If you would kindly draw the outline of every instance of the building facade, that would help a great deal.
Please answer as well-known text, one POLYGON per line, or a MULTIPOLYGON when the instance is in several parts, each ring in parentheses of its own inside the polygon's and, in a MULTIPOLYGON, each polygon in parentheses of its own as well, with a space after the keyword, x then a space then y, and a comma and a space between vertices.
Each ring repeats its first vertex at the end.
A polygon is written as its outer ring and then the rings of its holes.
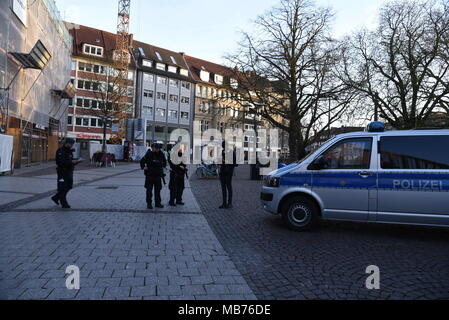
POLYGON ((139 142, 147 144, 158 143, 170 148, 178 143, 178 137, 171 135, 175 130, 180 129, 187 130, 191 136, 194 116, 194 81, 184 58, 182 54, 178 53, 137 41, 133 41, 133 54, 137 63, 136 92, 136 118, 144 120, 145 126, 145 138, 139 142))
POLYGON ((134 60, 131 56, 127 87, 127 92, 119 92, 117 81, 117 74, 114 68, 114 53, 116 46, 116 35, 108 32, 84 26, 66 23, 73 38, 73 54, 71 62, 71 80, 77 91, 75 97, 71 99, 67 121, 68 131, 67 136, 76 139, 81 145, 81 151, 86 151, 87 143, 93 141, 100 143, 104 140, 108 141, 118 134, 117 113, 118 108, 127 113, 128 118, 133 118, 135 113, 135 80, 136 74, 134 60), (123 95, 126 101, 123 102, 123 95))
POLYGON ((38 0, 34 1, 18 0, 1 0, 0 5, 0 73, 0 107, 1 130, 14 136, 14 151, 15 167, 26 166, 54 159, 56 149, 66 130, 67 109, 70 87, 71 36, 61 20, 53 0, 38 0), (42 69, 25 67, 27 56, 39 40, 51 56, 46 65, 42 69), (26 60, 19 61, 20 56, 26 60))

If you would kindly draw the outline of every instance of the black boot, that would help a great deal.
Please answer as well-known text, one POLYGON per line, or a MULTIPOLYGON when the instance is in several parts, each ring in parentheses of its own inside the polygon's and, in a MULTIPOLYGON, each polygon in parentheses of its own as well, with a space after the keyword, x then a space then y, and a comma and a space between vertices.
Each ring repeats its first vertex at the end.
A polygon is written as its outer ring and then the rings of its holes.
POLYGON ((227 204, 223 204, 218 208, 221 209, 227 209, 228 208, 227 204))
POLYGON ((149 210, 153 210, 153 208, 152 204, 147 204, 147 209, 149 210))
POLYGON ((51 199, 58 207, 60 204, 58 195, 56 195, 52 197, 51 199))

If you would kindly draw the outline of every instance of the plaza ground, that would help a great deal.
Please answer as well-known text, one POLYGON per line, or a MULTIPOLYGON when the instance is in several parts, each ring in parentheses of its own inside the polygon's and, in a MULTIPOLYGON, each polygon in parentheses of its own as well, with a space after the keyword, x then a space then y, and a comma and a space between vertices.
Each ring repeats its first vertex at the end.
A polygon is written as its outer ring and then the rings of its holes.
MULTIPOLYGON (((186 206, 147 212, 142 173, 136 164, 122 164, 115 168, 94 168, 87 165, 80 167, 75 176, 76 188, 68 195, 73 210, 65 211, 57 208, 49 199, 54 191, 56 178, 53 165, 17 171, 15 175, 0 177, 0 299, 257 299, 449 299, 449 231, 444 229, 326 222, 313 232, 299 233, 286 230, 278 217, 273 217, 262 210, 259 199, 260 182, 249 181, 249 168, 240 165, 234 182, 235 201, 233 210, 218 210, 221 200, 219 181, 213 180, 199 180, 193 174, 187 186, 185 197, 186 206), (65 284, 65 268, 70 265, 77 265, 81 270, 81 291, 67 291, 65 284), (365 286, 365 271, 368 265, 379 265, 381 273, 381 290, 367 290, 365 286)), ((164 204, 168 203, 168 192, 165 187, 163 195, 164 204)))

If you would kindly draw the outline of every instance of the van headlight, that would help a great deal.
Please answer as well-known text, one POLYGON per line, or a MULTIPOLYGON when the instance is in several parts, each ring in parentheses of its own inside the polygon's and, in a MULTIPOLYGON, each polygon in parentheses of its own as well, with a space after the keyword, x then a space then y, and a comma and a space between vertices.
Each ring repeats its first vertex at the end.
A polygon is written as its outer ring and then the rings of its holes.
POLYGON ((276 177, 267 177, 265 180, 264 185, 267 187, 274 188, 278 188, 280 185, 280 178, 276 177))

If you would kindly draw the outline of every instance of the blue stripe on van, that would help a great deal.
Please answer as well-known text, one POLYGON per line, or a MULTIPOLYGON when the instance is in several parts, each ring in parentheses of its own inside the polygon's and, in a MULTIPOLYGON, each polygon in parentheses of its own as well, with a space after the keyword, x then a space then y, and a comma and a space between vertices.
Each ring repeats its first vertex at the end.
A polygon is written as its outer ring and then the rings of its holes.
POLYGON ((443 173, 403 173, 397 172, 373 174, 373 176, 365 179, 360 178, 359 174, 361 171, 356 172, 328 173, 323 172, 319 173, 313 173, 313 186, 312 183, 312 173, 295 173, 287 174, 281 177, 281 186, 302 186, 306 185, 318 188, 335 188, 358 189, 373 189, 378 186, 381 189, 387 189, 401 191, 411 190, 440 192, 449 191, 449 174, 443 173))

